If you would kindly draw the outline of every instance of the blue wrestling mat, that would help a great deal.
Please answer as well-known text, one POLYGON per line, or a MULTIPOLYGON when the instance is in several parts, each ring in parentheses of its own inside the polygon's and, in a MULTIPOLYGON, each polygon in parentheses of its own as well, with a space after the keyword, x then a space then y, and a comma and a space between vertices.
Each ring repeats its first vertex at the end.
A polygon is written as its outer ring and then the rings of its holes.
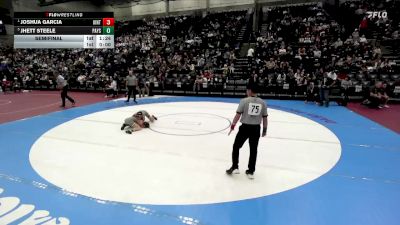
POLYGON ((234 137, 226 135, 239 100, 234 98, 161 97, 138 100, 138 105, 126 104, 122 101, 110 101, 48 114, 0 125, 0 224, 87 225, 176 225, 180 224, 203 225, 359 225, 400 225, 400 215, 397 211, 400 207, 400 138, 398 134, 343 107, 333 106, 326 108, 298 101, 268 100, 270 129, 260 148, 255 181, 245 179, 244 172, 248 154, 246 150, 241 150, 243 173, 236 177, 228 177, 224 172, 230 165, 230 153, 234 137), (148 110, 160 117, 151 130, 141 131, 130 136, 119 130, 123 120, 138 108, 148 110), (146 138, 145 144, 135 144, 146 138), (128 156, 135 156, 130 160, 124 161, 128 156))

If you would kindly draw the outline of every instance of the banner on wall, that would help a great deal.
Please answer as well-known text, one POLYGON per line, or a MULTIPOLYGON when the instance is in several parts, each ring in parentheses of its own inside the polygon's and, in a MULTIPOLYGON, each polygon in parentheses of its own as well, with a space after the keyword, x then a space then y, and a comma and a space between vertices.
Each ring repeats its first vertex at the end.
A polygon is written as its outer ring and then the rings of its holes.
POLYGON ((254 0, 210 0, 210 8, 224 7, 231 6, 246 5, 250 4, 254 4, 254 0))
POLYGON ((161 2, 157 2, 146 4, 141 4, 133 5, 131 8, 132 12, 132 16, 144 15, 157 14, 166 13, 166 5, 165 1, 159 1, 161 2))

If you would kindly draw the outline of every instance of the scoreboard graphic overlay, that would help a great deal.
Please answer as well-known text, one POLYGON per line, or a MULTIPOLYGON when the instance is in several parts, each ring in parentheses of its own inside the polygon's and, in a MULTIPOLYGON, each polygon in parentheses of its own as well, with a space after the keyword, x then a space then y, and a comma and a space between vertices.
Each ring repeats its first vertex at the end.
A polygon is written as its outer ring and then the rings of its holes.
POLYGON ((114 48, 114 19, 113 12, 15 12, 14 21, 14 48, 86 48, 93 49, 114 48))

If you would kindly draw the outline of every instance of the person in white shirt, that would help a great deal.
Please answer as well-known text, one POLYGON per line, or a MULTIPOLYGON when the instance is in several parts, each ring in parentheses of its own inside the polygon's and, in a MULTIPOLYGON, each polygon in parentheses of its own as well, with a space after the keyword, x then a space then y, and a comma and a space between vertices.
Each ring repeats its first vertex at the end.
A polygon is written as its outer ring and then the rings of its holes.
POLYGON ((322 54, 321 50, 316 47, 313 51, 314 57, 317 58, 321 58, 321 54, 322 54))
POLYGON ((332 72, 328 72, 328 77, 335 81, 337 80, 337 73, 336 75, 335 71, 330 71, 332 72))
POLYGON ((72 104, 72 106, 75 106, 75 100, 69 96, 68 95, 68 87, 69 89, 68 83, 60 73, 57 77, 56 82, 57 82, 57 86, 61 91, 61 95, 62 103, 61 107, 65 107, 65 99, 67 98, 72 104))
POLYGON ((360 38, 359 42, 362 43, 367 43, 367 39, 366 39, 365 35, 362 35, 360 38))
POLYGON ((107 98, 111 96, 112 97, 116 97, 117 95, 117 83, 116 79, 113 79, 111 83, 108 86, 106 90, 106 95, 105 97, 107 98))
POLYGON ((247 55, 248 59, 248 64, 251 65, 252 65, 254 54, 254 49, 253 48, 249 48, 248 51, 247 55))
POLYGON ((339 37, 337 41, 333 43, 333 46, 336 48, 343 46, 343 42, 339 37))
POLYGON ((254 49, 253 48, 249 48, 248 51, 247 57, 248 56, 249 57, 253 57, 254 53, 254 49))

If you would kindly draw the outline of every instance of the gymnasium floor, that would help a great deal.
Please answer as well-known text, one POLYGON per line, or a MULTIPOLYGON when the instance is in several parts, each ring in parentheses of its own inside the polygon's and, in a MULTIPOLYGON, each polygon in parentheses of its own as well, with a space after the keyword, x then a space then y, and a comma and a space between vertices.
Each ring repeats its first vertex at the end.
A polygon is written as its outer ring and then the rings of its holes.
POLYGON ((183 224, 204 225, 288 225, 292 224, 323 225, 374 225, 378 224, 399 225, 400 215, 397 211, 400 206, 400 139, 398 134, 346 108, 335 106, 325 108, 297 101, 268 100, 269 110, 269 127, 267 137, 260 139, 257 167, 254 180, 248 180, 244 174, 247 165, 248 149, 247 142, 241 151, 240 162, 241 175, 225 176, 225 170, 230 166, 231 149, 237 129, 228 137, 229 127, 240 99, 228 98, 176 97, 168 96, 139 99, 139 104, 124 103, 122 99, 103 101, 97 96, 99 102, 45 114, 26 119, 0 124, 0 224, 68 224, 87 225, 91 224, 108 225, 148 224, 157 225, 183 224), (160 118, 150 128, 130 135, 119 130, 123 120, 139 109, 144 109, 160 118))

